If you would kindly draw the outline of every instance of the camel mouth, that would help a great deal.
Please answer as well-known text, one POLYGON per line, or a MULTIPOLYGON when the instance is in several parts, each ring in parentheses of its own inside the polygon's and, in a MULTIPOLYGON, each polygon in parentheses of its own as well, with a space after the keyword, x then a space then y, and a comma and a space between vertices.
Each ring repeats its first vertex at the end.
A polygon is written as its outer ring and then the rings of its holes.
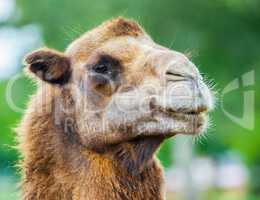
POLYGON ((160 114, 158 115, 163 115, 169 118, 175 118, 173 119, 183 120, 187 121, 192 119, 193 120, 200 120, 204 117, 208 115, 209 111, 208 108, 202 108, 190 110, 184 109, 178 109, 178 110, 171 108, 164 108, 159 106, 153 109, 152 110, 153 115, 160 114))
POLYGON ((205 116, 207 116, 207 112, 188 111, 177 111, 167 110, 163 112, 161 112, 171 118, 175 118, 176 119, 188 121, 189 120, 200 120, 205 116))
MULTIPOLYGON (((201 111, 196 110, 192 111, 174 111, 170 109, 168 109, 162 114, 164 115, 168 118, 180 121, 187 122, 188 125, 189 123, 189 131, 185 132, 182 133, 186 134, 195 135, 199 134, 204 131, 207 127, 208 111, 206 110, 201 111)), ((181 132, 180 134, 182 134, 181 132)))
POLYGON ((153 111, 161 112, 174 117, 179 115, 180 116, 194 116, 192 117, 196 116, 205 115, 209 112, 209 109, 207 107, 203 107, 195 109, 180 109, 182 108, 177 109, 169 108, 170 107, 165 108, 160 106, 156 107, 154 107, 153 111))
POLYGON ((207 129, 208 125, 208 111, 174 111, 171 109, 165 109, 163 110, 158 110, 153 112, 153 119, 150 121, 142 123, 137 127, 142 137, 136 137, 139 138, 144 139, 152 137, 156 137, 158 139, 168 139, 174 136, 179 134, 188 135, 197 135, 203 132, 207 129))

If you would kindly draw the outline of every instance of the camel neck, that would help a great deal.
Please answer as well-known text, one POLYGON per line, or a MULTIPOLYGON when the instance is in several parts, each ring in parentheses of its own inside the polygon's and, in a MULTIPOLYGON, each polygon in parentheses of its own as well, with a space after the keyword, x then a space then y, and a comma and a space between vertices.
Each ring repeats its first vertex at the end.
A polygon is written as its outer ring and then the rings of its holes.
MULTIPOLYGON (((119 165, 120 157, 115 158, 104 154, 96 153, 92 151, 84 149, 75 139, 73 132, 67 132, 66 134, 62 128, 54 124, 53 116, 51 112, 33 112, 31 111, 26 113, 18 131, 19 148, 22 153, 23 159, 21 163, 22 171, 22 192, 24 200, 32 199, 41 200, 43 199, 48 200, 58 199, 65 200, 94 200, 134 199, 139 200, 144 199, 161 200, 164 192, 162 185, 163 181, 162 171, 154 158, 150 159, 149 167, 143 168, 141 172, 133 174, 128 173, 124 165, 119 165)), ((51 105, 51 100, 50 103, 45 105, 51 105)), ((46 108, 42 110, 50 110, 46 108)))

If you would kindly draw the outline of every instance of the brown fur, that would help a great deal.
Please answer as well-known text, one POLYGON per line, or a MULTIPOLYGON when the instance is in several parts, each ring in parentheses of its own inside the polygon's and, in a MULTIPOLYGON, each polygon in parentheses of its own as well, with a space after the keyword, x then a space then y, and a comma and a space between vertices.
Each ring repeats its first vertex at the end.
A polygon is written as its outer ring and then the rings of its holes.
POLYGON ((107 22, 88 32, 72 43, 64 53, 44 48, 31 53, 26 57, 25 62, 29 71, 41 80, 37 93, 32 97, 25 115, 17 131, 20 151, 22 155, 21 163, 22 173, 22 188, 24 200, 147 200, 163 200, 165 195, 162 170, 155 156, 155 152, 164 140, 179 133, 190 134, 195 134, 203 131, 206 126, 206 117, 205 112, 212 107, 212 96, 195 66, 182 54, 170 50, 155 43, 142 29, 138 24, 132 21, 119 18, 107 22), (185 93, 194 94, 188 98, 180 99, 185 93))
MULTIPOLYGON (((22 187, 24 200, 44 199, 48 200, 61 199, 73 200, 84 199, 94 200, 135 199, 150 199, 159 200, 163 199, 164 191, 162 184, 162 173, 161 168, 155 159, 150 159, 161 142, 156 142, 152 140, 139 145, 139 141, 127 142, 98 151, 85 148, 78 136, 77 128, 74 122, 76 113, 72 112, 69 116, 56 110, 58 104, 68 108, 75 104, 69 90, 56 87, 47 84, 40 87, 37 94, 33 97, 28 106, 28 110, 23 119, 20 126, 17 130, 19 143, 19 148, 22 153, 23 158, 21 164, 23 178, 22 187), (137 158, 136 153, 141 153, 143 157, 137 158), (67 119, 73 119, 71 123, 67 119)), ((68 71, 67 63, 86 60, 86 56, 96 48, 110 38, 127 35, 135 37, 144 33, 139 25, 133 22, 120 18, 105 23, 93 31, 95 35, 100 34, 99 39, 93 43, 88 37, 89 33, 78 43, 82 46, 75 51, 70 52, 71 62, 58 52, 46 49, 43 49, 28 55, 25 61, 29 66, 29 70, 34 73, 43 80, 53 84, 63 84, 63 82, 50 82, 53 80, 59 80, 62 74, 68 71), (46 72, 40 70, 47 65, 48 78, 45 78, 46 72), (88 48, 84 50, 84 42, 88 48)), ((123 53, 118 52, 114 52, 118 59, 126 64, 130 62, 134 58, 136 50, 123 53)), ((128 76, 133 72, 126 72, 128 75, 127 79, 133 83, 138 84, 138 73, 132 74, 134 76, 128 76)), ((81 79, 80 75, 76 79, 81 79)))
MULTIPOLYGON (((49 92, 46 100, 40 105, 38 100, 44 95, 40 92, 34 97, 30 103, 29 109, 23 120, 22 125, 18 130, 19 134, 20 149, 24 157, 22 164, 23 174, 23 181, 22 185, 23 193, 23 199, 30 200, 38 199, 42 200, 63 199, 90 199, 104 200, 113 199, 162 199, 163 191, 161 187, 162 181, 162 173, 157 161, 153 160, 149 167, 138 173, 132 175, 122 169, 120 165, 108 154, 101 154, 84 148, 77 140, 75 135, 68 135, 73 133, 69 131, 66 133, 62 127, 64 124, 58 126, 54 124, 54 120, 52 114, 52 106, 54 108, 55 96, 62 95, 53 88, 48 88, 49 92)), ((67 98, 63 101, 70 101, 67 98)))

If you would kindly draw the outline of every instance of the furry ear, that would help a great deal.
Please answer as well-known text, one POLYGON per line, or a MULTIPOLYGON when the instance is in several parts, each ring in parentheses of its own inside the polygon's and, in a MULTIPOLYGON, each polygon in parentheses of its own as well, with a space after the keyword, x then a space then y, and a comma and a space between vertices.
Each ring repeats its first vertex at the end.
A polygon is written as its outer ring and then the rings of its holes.
POLYGON ((27 65, 30 72, 31 72, 44 81, 45 81, 52 84, 57 84, 62 85, 68 82, 71 74, 70 61, 64 54, 57 51, 45 48, 44 48, 33 52, 26 56, 24 61, 25 65, 27 65))

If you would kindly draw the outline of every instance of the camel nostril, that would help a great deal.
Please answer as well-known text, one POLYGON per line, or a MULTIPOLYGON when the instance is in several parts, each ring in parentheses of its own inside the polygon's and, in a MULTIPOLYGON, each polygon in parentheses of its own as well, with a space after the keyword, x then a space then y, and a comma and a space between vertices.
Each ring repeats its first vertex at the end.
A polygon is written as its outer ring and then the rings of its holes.
POLYGON ((188 79, 183 75, 179 73, 172 72, 171 70, 167 70, 165 76, 166 74, 166 80, 169 81, 183 81, 188 79))
POLYGON ((166 73, 166 75, 170 75, 183 77, 184 76, 178 73, 172 72, 171 70, 167 70, 166 73))

